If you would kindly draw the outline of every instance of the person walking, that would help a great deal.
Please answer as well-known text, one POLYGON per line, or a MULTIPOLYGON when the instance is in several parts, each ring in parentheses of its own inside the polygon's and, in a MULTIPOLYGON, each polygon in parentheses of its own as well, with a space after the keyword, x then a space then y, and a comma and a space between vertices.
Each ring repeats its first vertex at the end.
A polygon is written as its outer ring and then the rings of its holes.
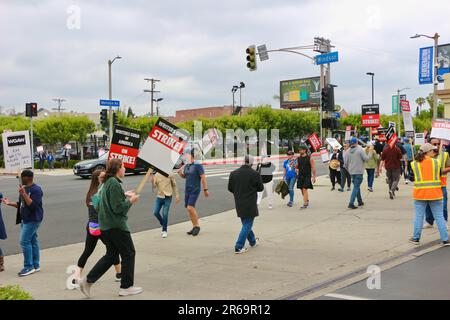
MULTIPOLYGON (((261 161, 257 166, 256 170, 261 176, 268 201, 268 208, 271 209, 273 208, 273 174, 275 170, 275 166, 269 159, 268 155, 263 155, 261 161)), ((257 204, 260 205, 263 197, 264 191, 262 191, 257 194, 258 195, 257 204)))
POLYGON ((264 186, 261 175, 252 169, 253 157, 249 155, 246 155, 244 161, 244 165, 230 173, 228 184, 228 191, 233 193, 234 197, 237 216, 241 219, 242 227, 235 245, 235 254, 241 254, 246 252, 249 250, 245 246, 247 239, 251 247, 256 247, 259 242, 259 238, 257 238, 252 230, 255 218, 259 215, 257 203, 257 193, 264 191, 264 186))
POLYGON ((115 158, 108 161, 103 185, 100 192, 98 204, 94 206, 98 213, 99 226, 106 246, 106 253, 96 264, 88 274, 79 284, 82 293, 90 298, 90 292, 92 285, 100 279, 103 275, 117 260, 117 255, 120 255, 121 261, 121 283, 119 292, 119 296, 126 296, 135 295, 144 291, 141 287, 134 287, 135 250, 128 224, 128 212, 132 205, 138 201, 139 196, 132 191, 124 192, 121 185, 123 177, 125 176, 125 167, 120 159, 115 158))
MULTIPOLYGON (((434 157, 440 161, 441 167, 441 172, 440 176, 442 193, 443 193, 443 217, 447 224, 448 220, 448 203, 447 180, 447 175, 450 170, 450 158, 448 152, 443 148, 440 153, 438 149, 434 151, 434 157)), ((434 222, 435 220, 432 213, 430 206, 427 206, 426 213, 424 229, 433 228, 434 222)), ((430 139, 430 144, 435 147, 438 148, 440 147, 441 141, 435 138, 430 139)))
POLYGON ((406 168, 404 174, 405 184, 408 184, 413 181, 413 176, 411 164, 414 159, 414 154, 413 147, 410 142, 410 138, 404 138, 404 144, 403 146, 406 151, 405 157, 406 162, 405 166, 406 168))
POLYGON ((308 189, 313 189, 313 185, 316 181, 316 170, 314 161, 308 154, 308 147, 302 144, 299 148, 299 156, 297 160, 296 170, 297 178, 297 188, 301 189, 303 200, 303 204, 299 209, 307 209, 309 206, 309 198, 308 189))
POLYGON ((53 155, 52 152, 49 152, 47 156, 47 160, 49 171, 54 170, 54 160, 55 160, 53 155))
MULTIPOLYGON (((4 194, 0 193, 0 240, 6 240, 7 238, 6 228, 5 227, 2 215, 1 206, 2 201, 3 203, 3 195, 4 194)), ((4 254, 0 246, 0 272, 2 272, 5 270, 4 265, 4 254)))
POLYGON ((339 149, 337 148, 333 148, 333 152, 331 155, 329 165, 329 175, 331 183, 332 186, 331 191, 335 191, 335 185, 341 183, 340 160, 339 162, 339 149))
POLYGON ((287 155, 288 159, 285 160, 283 164, 283 178, 288 186, 289 188, 289 201, 287 205, 288 207, 292 207, 294 202, 294 190, 295 184, 297 177, 296 171, 297 161, 294 156, 294 152, 290 149, 287 153, 287 155))
POLYGON ((24 264, 23 268, 18 274, 21 278, 40 271, 40 248, 38 236, 38 230, 43 220, 44 213, 42 200, 43 198, 43 192, 40 186, 39 186, 33 182, 34 176, 33 172, 29 170, 24 170, 21 174, 21 183, 19 187, 19 198, 18 202, 14 202, 7 198, 4 198, 3 202, 9 206, 17 208, 16 224, 21 224, 20 243, 23 252, 24 260, 24 264))
MULTIPOLYGON (((105 177, 105 171, 101 170, 95 170, 92 174, 91 183, 87 193, 85 202, 88 209, 88 222, 86 226, 86 237, 84 250, 77 262, 76 279, 81 280, 83 269, 84 269, 88 259, 94 251, 99 239, 106 247, 106 243, 103 235, 101 232, 98 221, 98 212, 95 210, 93 202, 98 200, 94 200, 97 196, 105 177)), ((121 268, 119 254, 115 255, 113 263, 115 270, 115 282, 121 282, 121 268)))
POLYGON ((46 153, 42 150, 43 151, 39 151, 38 155, 39 161, 39 166, 41 171, 44 171, 44 166, 46 159, 47 161, 47 157, 46 153))
MULTIPOLYGON (((368 156, 370 153, 369 159, 365 164, 365 168, 367 173, 368 185, 368 190, 369 192, 373 192, 373 185, 375 177, 375 172, 377 168, 378 158, 379 158, 375 150, 374 149, 374 145, 370 142, 366 145, 365 151, 368 156)), ((378 177, 378 173, 377 171, 377 175, 378 177)))
POLYGON ((340 163, 341 182, 340 183, 341 187, 337 190, 343 193, 346 184, 347 182, 347 191, 351 191, 351 178, 350 174, 344 165, 344 153, 348 151, 350 147, 349 143, 345 142, 342 149, 339 152, 338 159, 340 163))
POLYGON ((351 194, 348 209, 355 209, 359 208, 354 205, 356 199, 358 202, 358 206, 364 206, 364 204, 361 193, 360 187, 363 181, 363 176, 365 167, 365 163, 369 160, 369 158, 374 151, 369 151, 369 154, 366 154, 362 147, 358 145, 358 140, 354 136, 350 141, 350 148, 344 155, 344 165, 347 170, 350 174, 353 185, 353 189, 351 194))
POLYGON ((180 176, 186 180, 185 185, 185 207, 187 210, 191 220, 193 227, 190 231, 187 232, 188 235, 197 236, 200 232, 199 218, 195 206, 201 191, 201 186, 203 186, 203 190, 205 197, 209 197, 209 193, 204 168, 199 162, 195 160, 195 150, 193 149, 186 153, 187 157, 187 164, 182 167, 178 172, 180 176))
POLYGON ((445 246, 449 245, 448 233, 443 215, 443 197, 440 178, 441 166, 441 162, 437 159, 433 158, 437 147, 427 143, 421 146, 414 162, 413 160, 412 167, 415 178, 413 194, 415 212, 414 229, 413 236, 409 241, 415 245, 419 245, 427 206, 431 208, 432 214, 437 223, 442 244, 445 246))
POLYGON ((389 190, 389 195, 390 199, 394 199, 395 195, 401 175, 401 161, 403 157, 402 153, 400 149, 397 145, 393 144, 392 146, 388 144, 382 153, 381 157, 381 161, 379 173, 381 175, 383 166, 386 170, 386 175, 388 180, 389 190))
POLYGON ((155 173, 157 174, 153 175, 152 182, 153 188, 157 190, 157 195, 154 207, 154 215, 158 220, 162 228, 161 237, 166 239, 168 235, 168 221, 169 211, 172 201, 173 196, 175 196, 176 205, 180 200, 177 186, 175 176, 171 173, 167 178, 160 173, 155 173), (161 216, 161 208, 163 212, 161 216))

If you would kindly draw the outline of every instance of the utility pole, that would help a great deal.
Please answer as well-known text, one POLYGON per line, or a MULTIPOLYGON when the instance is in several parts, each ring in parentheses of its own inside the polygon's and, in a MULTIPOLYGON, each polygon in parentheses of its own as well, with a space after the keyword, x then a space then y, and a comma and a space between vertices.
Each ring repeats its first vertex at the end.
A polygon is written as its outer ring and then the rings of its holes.
POLYGON ((65 99, 61 98, 56 98, 52 99, 52 100, 58 103, 58 107, 56 108, 52 108, 52 110, 58 111, 59 115, 61 114, 61 111, 66 110, 65 108, 61 108, 61 106, 62 102, 66 101, 65 99))
POLYGON ((153 105, 154 101, 154 93, 158 93, 161 91, 156 91, 155 88, 156 83, 159 82, 160 82, 160 80, 152 78, 145 78, 144 80, 148 82, 150 82, 150 90, 144 90, 144 92, 150 92, 151 94, 151 117, 155 116, 154 115, 154 109, 153 105))
POLYGON ((433 116, 433 120, 435 120, 438 116, 438 99, 437 95, 438 85, 438 68, 439 70, 438 61, 438 40, 440 36, 437 32, 433 37, 434 41, 434 63, 435 67, 434 74, 434 95, 433 116))

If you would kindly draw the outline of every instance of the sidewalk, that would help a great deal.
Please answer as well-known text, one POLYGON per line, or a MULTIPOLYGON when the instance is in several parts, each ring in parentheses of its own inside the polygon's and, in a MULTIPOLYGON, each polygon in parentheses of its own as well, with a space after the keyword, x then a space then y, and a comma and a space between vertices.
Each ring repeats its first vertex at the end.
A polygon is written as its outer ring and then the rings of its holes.
MULTIPOLYGON (((73 175, 73 169, 56 169, 51 171, 47 169, 44 171, 38 170, 40 169, 35 169, 34 172, 36 175, 53 176, 58 176, 73 175)), ((3 168, 0 168, 0 176, 17 176, 17 172, 14 173, 8 172, 3 168)))
MULTIPOLYGON (((389 200, 384 177, 376 179, 374 193, 363 192, 363 198, 366 204, 363 209, 347 210, 349 193, 331 192, 328 177, 319 177, 315 190, 310 195, 311 208, 304 211, 299 210, 299 192, 296 193, 296 207, 286 208, 286 201, 275 196, 276 201, 273 210, 268 210, 264 199, 261 206, 260 217, 256 219, 254 230, 261 239, 261 245, 242 255, 234 255, 234 243, 241 226, 234 210, 201 219, 202 231, 198 237, 187 236, 185 232, 191 228, 190 222, 169 226, 169 238, 161 239, 159 229, 133 234, 137 254, 135 284, 144 287, 144 293, 130 299, 276 299, 376 262, 405 252, 415 247, 407 242, 412 233, 413 207, 411 198, 412 186, 401 184, 397 200, 389 200)), ((41 272, 25 278, 18 278, 16 274, 22 268, 22 255, 5 257, 6 271, 0 274, 0 284, 19 284, 37 299, 83 299, 82 293, 77 290, 65 290, 66 268, 75 263, 84 248, 82 243, 41 251, 41 272)), ((93 299, 118 299, 118 284, 113 282, 113 269, 91 288, 93 299)), ((424 231, 422 239, 423 245, 439 238, 436 228, 424 231)), ((100 242, 85 270, 89 270, 105 250, 100 242)), ((133 209, 128 216, 133 220, 133 209)))

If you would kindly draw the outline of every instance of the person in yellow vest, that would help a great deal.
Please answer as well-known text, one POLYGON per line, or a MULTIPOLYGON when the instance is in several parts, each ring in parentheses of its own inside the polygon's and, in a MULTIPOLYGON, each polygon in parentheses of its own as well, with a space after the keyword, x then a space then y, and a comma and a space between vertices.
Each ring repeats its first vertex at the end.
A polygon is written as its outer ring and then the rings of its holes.
POLYGON ((414 244, 419 245, 425 215, 427 206, 431 208, 432 213, 438 227, 442 243, 445 246, 450 245, 445 221, 443 215, 443 196, 440 177, 441 173, 441 164, 439 160, 434 158, 434 153, 437 148, 428 142, 420 147, 415 160, 412 164, 413 173, 415 177, 413 195, 415 210, 414 235, 409 241, 414 244))
MULTIPOLYGON (((435 153, 435 158, 439 159, 441 163, 441 186, 443 194, 443 215, 446 222, 448 222, 448 210, 447 205, 448 201, 447 184, 447 175, 450 170, 450 159, 449 155, 447 151, 443 149, 440 154, 437 149, 435 153)), ((427 207, 426 214, 424 229, 433 228, 434 220, 430 207, 427 207)), ((434 147, 439 147, 441 142, 438 138, 431 138, 430 142, 434 147)), ((448 231, 448 224, 447 229, 448 231)))

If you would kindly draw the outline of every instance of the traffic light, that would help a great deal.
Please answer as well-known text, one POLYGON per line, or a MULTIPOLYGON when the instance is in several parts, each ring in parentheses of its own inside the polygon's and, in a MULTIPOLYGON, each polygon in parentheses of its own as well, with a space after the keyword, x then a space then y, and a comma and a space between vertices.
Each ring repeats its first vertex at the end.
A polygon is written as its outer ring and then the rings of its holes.
POLYGON ((118 117, 117 113, 113 113, 113 126, 115 127, 118 123, 118 117))
POLYGON ((334 100, 334 87, 331 85, 327 85, 326 87, 322 89, 321 96, 321 103, 322 111, 331 112, 335 111, 334 110, 335 105, 334 100))
POLYGON ((334 118, 324 118, 326 119, 322 119, 322 127, 326 129, 330 129, 334 130, 339 129, 340 125, 340 121, 338 119, 334 118))
POLYGON ((256 58, 256 49, 255 45, 251 45, 246 49, 247 57, 246 56, 247 63, 247 67, 250 71, 254 71, 257 69, 256 58))
POLYGON ((102 109, 100 113, 100 118, 101 126, 104 128, 108 127, 108 119, 107 114, 108 110, 106 109, 102 109))
POLYGON ((26 103, 26 111, 25 113, 27 117, 37 117, 38 113, 38 108, 37 103, 26 103))

